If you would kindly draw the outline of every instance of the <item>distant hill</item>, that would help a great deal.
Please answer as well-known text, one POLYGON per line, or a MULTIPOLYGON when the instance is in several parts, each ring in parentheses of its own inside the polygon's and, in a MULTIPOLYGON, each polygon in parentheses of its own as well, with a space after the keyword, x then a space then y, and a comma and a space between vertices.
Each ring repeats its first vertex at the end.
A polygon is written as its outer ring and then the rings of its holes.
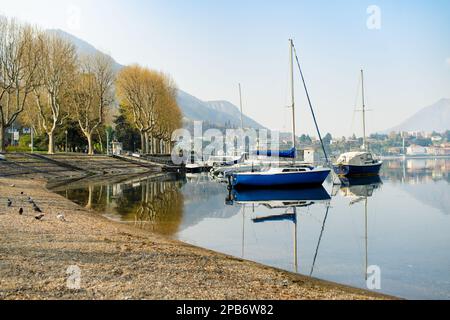
MULTIPOLYGON (((182 110, 185 117, 190 120, 201 121, 206 121, 212 124, 217 124, 222 127, 226 124, 240 128, 241 126, 241 117, 239 108, 233 104, 227 101, 202 101, 190 95, 183 91, 179 90, 178 97, 178 102, 182 110)), ((244 115, 243 117, 244 127, 250 128, 261 129, 264 127, 252 119, 244 115)))
POLYGON ((414 115, 398 126, 385 131, 385 133, 396 132, 408 132, 415 131, 434 132, 432 131, 441 132, 445 132, 446 130, 450 130, 450 99, 442 99, 434 104, 423 109, 414 115))
MULTIPOLYGON (((204 121, 209 123, 209 125, 216 125, 219 127, 225 127, 225 125, 229 125, 237 127, 241 126, 240 113, 239 108, 227 101, 203 101, 181 90, 178 90, 178 103, 183 113, 183 115, 187 123, 194 121, 204 121)), ((77 50, 78 54, 94 54, 99 51, 94 46, 83 40, 78 38, 73 35, 61 30, 50 29, 52 30, 47 30, 48 33, 57 35, 69 41, 74 44, 77 50)), ((251 128, 260 129, 264 127, 252 119, 244 115, 244 126, 251 128)), ((120 71, 124 66, 118 63, 111 57, 114 62, 114 67, 116 71, 120 71)))

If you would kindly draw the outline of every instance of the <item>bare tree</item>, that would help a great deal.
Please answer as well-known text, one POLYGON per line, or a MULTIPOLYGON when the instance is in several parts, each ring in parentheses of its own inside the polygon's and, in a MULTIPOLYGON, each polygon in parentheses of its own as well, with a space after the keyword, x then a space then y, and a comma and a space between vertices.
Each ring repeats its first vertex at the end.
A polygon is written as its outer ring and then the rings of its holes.
POLYGON ((92 141, 93 134, 104 121, 106 108, 112 105, 114 98, 113 87, 115 79, 115 75, 111 58, 105 55, 99 53, 94 55, 83 57, 81 64, 74 91, 74 101, 73 116, 79 125, 88 142, 88 154, 93 156, 94 152, 92 141))
POLYGON ((69 104, 77 62, 77 55, 74 45, 63 39, 54 35, 48 35, 41 33, 38 38, 38 49, 41 53, 42 58, 39 64, 37 74, 39 78, 38 86, 34 87, 33 91, 34 101, 33 105, 40 119, 40 124, 47 135, 49 139, 48 144, 48 154, 54 154, 54 132, 57 127, 69 114, 69 104))
POLYGON ((39 59, 40 59, 39 52, 36 48, 35 30, 31 27, 18 24, 16 21, 4 17, 0 17, 0 152, 5 152, 5 132, 14 123, 17 118, 24 110, 28 96, 34 89, 36 82, 36 71, 39 59))

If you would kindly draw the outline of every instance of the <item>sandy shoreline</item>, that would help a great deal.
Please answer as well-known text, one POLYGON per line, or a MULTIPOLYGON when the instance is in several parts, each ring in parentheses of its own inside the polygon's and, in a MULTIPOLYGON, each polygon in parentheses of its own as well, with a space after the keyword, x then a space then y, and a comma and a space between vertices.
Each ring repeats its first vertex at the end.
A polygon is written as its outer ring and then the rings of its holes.
POLYGON ((365 291, 293 274, 195 247, 126 225, 110 221, 94 214, 45 188, 45 180, 33 180, 17 178, 0 178, 0 299, 238 299, 383 299, 390 298, 365 291), (71 266, 77 266, 81 272, 81 286, 79 290, 72 290, 67 287, 67 269, 71 266), (29 196, 33 198, 45 214, 43 221, 37 221, 31 205, 26 202, 29 196), (57 219, 59 213, 64 214, 67 221, 63 222, 57 219), (7 208, 6 203, 7 197, 13 201, 13 207, 7 208), (19 215, 19 208, 24 208, 24 215, 19 215))

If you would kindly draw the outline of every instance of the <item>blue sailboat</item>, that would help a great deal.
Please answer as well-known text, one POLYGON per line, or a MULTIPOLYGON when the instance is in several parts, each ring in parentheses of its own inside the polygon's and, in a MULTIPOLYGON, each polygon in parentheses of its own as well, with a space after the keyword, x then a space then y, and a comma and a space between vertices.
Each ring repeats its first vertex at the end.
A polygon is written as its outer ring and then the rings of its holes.
POLYGON ((374 155, 368 150, 366 135, 366 120, 365 116, 366 112, 364 83, 364 73, 361 69, 362 95, 363 132, 364 134, 362 151, 345 153, 341 155, 333 166, 334 172, 339 176, 349 177, 362 176, 375 176, 379 175, 383 162, 379 160, 375 159, 374 155))
POLYGON ((296 139, 295 104, 294 81, 294 68, 293 64, 294 54, 294 45, 292 39, 289 40, 290 56, 291 90, 292 98, 292 113, 293 127, 292 134, 293 148, 286 152, 279 152, 283 155, 293 159, 293 163, 289 165, 285 165, 274 168, 273 167, 265 171, 255 172, 248 172, 234 173, 231 177, 231 185, 235 188, 266 188, 305 187, 318 186, 322 185, 330 173, 331 169, 315 167, 308 165, 296 165, 295 160, 297 156, 296 147, 296 139))
POLYGON ((321 186, 332 170, 325 168, 317 168, 305 165, 296 167, 294 166, 272 168, 266 171, 239 173, 233 174, 231 182, 234 188, 279 188, 306 187, 321 186))

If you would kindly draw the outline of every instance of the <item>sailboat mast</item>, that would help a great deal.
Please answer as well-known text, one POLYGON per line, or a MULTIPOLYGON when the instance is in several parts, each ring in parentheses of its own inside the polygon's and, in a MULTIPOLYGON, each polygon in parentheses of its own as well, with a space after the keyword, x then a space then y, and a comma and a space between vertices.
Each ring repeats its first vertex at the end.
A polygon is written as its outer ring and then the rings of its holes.
POLYGON ((363 123, 363 149, 366 150, 367 150, 367 146, 366 129, 366 114, 365 97, 364 78, 364 72, 365 71, 361 70, 361 74, 362 90, 362 105, 363 123))
POLYGON ((242 94, 241 85, 239 82, 239 88, 240 104, 240 110, 241 116, 240 115, 241 119, 240 117, 241 123, 241 129, 244 130, 243 117, 243 111, 242 94))
MULTIPOLYGON (((290 65, 291 83, 291 87, 292 115, 293 127, 292 136, 293 148, 296 149, 296 130, 295 111, 295 98, 294 77, 294 67, 293 62, 294 64, 293 58, 294 60, 293 53, 294 47, 293 40, 289 38, 290 61, 290 65)), ((295 157, 293 161, 295 165, 296 158, 295 160, 295 157)))

